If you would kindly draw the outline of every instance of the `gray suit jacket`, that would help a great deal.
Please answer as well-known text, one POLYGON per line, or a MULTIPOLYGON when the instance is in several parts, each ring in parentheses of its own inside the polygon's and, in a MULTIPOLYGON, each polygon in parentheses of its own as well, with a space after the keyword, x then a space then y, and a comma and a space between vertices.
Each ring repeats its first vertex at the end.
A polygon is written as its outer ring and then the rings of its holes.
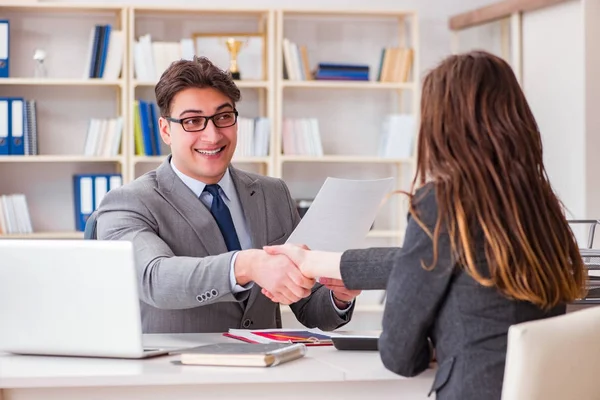
MULTIPOLYGON (((469 276, 452 258, 448 234, 440 234, 437 265, 431 270, 424 269, 420 264, 430 265, 433 258, 432 241, 414 219, 409 218, 403 248, 379 248, 348 251, 342 254, 341 270, 344 283, 351 289, 388 289, 383 321, 383 330, 379 344, 381 358, 386 367, 396 373, 405 376, 415 376, 427 368, 431 359, 430 339, 435 346, 438 368, 432 389, 440 400, 459 400, 500 399, 506 354, 508 329, 512 324, 559 315, 565 313, 565 306, 558 306, 546 312, 527 302, 510 300, 492 288, 482 286, 469 276)), ((433 188, 430 184, 417 192, 415 206, 423 222, 433 233, 438 209, 433 188)), ((483 248, 483 235, 477 239, 475 256, 483 274, 490 276, 483 248)))
MULTIPOLYGON (((107 193, 98 210, 97 228, 99 240, 128 240, 133 242, 141 302, 141 316, 144 333, 224 332, 231 328, 265 329, 281 327, 280 306, 259 293, 261 289, 256 283, 251 290, 235 294, 231 293, 230 276, 230 264, 233 253, 228 251, 218 227, 210 212, 174 172, 169 164, 170 156, 161 166, 130 183, 107 193)), ((254 247, 284 243, 300 220, 295 205, 283 180, 247 173, 230 167, 230 172, 242 206, 254 247)), ((352 310, 341 318, 333 307, 328 289, 318 284, 313 287, 311 296, 292 305, 291 309, 303 325, 327 330, 336 329, 349 321, 352 310)))

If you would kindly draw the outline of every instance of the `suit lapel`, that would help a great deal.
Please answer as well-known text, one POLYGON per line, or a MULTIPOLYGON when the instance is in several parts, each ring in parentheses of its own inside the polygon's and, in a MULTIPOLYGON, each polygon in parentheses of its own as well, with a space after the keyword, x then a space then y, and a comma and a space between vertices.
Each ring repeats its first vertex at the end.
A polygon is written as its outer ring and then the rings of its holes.
POLYGON ((234 183, 246 222, 252 240, 253 248, 260 248, 267 244, 267 231, 266 204, 260 183, 255 179, 230 166, 230 174, 234 183))
MULTIPOLYGON (((260 249, 267 244, 267 224, 266 201, 260 183, 255 179, 232 167, 231 166, 230 171, 232 179, 236 188, 248 229, 252 239, 252 243, 254 248, 260 249)), ((250 309, 252 305, 261 293, 261 288, 255 284, 251 291, 245 307, 245 312, 250 309)))
POLYGON ((191 227, 206 250, 207 255, 214 255, 227 252, 227 248, 224 240, 216 222, 210 212, 187 186, 179 178, 170 166, 171 155, 157 169, 157 178, 158 186, 155 190, 179 213, 182 218, 186 220, 191 227))

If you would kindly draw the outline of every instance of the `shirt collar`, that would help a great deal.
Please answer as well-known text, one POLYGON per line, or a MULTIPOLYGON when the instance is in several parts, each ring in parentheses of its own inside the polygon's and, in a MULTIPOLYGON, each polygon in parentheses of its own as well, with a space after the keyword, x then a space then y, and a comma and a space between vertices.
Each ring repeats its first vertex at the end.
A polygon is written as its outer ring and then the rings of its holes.
MULTIPOLYGON (((196 179, 190 177, 186 175, 182 172, 178 170, 175 164, 171 158, 170 165, 175 173, 192 192, 198 197, 203 193, 206 183, 200 181, 196 179)), ((220 187, 222 192, 225 196, 227 200, 231 200, 232 197, 235 192, 235 188, 228 168, 218 184, 220 187)))

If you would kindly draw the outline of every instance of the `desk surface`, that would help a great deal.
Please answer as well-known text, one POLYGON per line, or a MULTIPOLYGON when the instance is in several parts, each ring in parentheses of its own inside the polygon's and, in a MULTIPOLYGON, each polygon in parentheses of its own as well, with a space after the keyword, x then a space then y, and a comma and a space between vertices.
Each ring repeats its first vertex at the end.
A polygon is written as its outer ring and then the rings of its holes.
MULTIPOLYGON (((284 383, 297 384, 324 382, 335 383, 354 381, 378 383, 392 381, 398 384, 404 381, 411 386, 418 385, 422 394, 431 384, 434 374, 431 369, 415 378, 407 379, 396 375, 385 369, 377 352, 343 351, 336 350, 333 346, 309 347, 304 358, 272 368, 185 366, 176 365, 171 362, 178 359, 178 355, 164 356, 141 360, 134 360, 64 357, 27 356, 0 354, 0 389, 57 388, 136 386, 209 385, 226 383, 231 384, 257 383, 270 384, 284 383)), ((217 334, 184 334, 170 335, 144 335, 144 344, 149 347, 174 348, 189 347, 212 343, 236 341, 217 334)))

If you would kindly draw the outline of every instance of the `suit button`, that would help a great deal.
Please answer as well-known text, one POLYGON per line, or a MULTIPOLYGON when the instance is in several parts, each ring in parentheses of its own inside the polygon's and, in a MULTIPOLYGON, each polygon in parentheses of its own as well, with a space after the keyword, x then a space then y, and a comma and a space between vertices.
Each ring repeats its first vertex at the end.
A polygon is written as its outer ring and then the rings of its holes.
POLYGON ((211 292, 212 296, 216 296, 218 295, 218 291, 216 289, 212 289, 211 292))
POLYGON ((197 295, 196 298, 198 302, 203 302, 202 296, 201 295, 197 295))
POLYGON ((249 328, 252 323, 253 322, 249 319, 245 319, 242 324, 243 327, 245 328, 249 328))

